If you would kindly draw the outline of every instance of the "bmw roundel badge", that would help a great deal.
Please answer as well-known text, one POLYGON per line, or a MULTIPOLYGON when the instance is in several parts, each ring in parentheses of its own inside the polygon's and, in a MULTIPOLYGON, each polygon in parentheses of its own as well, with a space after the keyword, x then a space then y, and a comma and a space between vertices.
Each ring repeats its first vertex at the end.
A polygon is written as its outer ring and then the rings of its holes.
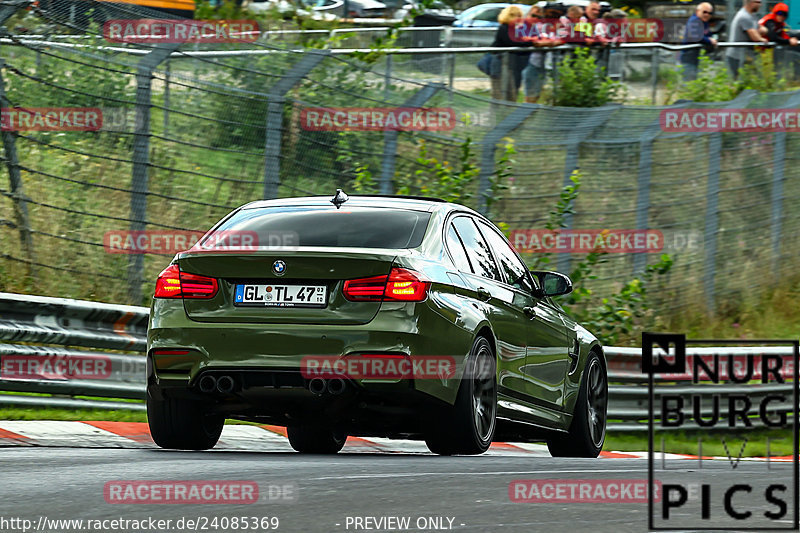
POLYGON ((286 269, 286 264, 283 260, 278 260, 273 263, 273 270, 276 275, 281 276, 285 273, 286 269))

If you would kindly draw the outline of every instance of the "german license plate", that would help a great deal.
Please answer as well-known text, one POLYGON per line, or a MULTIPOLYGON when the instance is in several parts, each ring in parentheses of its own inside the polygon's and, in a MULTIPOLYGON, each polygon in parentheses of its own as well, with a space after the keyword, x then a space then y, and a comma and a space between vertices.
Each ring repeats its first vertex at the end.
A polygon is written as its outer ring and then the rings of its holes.
POLYGON ((315 285, 286 285, 264 284, 237 284, 235 290, 234 306, 288 307, 322 308, 326 306, 327 287, 315 285))

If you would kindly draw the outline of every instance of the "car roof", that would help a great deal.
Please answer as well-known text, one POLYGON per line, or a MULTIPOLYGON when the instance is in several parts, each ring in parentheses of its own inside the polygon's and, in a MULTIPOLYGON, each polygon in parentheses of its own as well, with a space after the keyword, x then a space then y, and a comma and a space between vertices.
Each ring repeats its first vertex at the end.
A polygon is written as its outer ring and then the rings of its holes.
MULTIPOLYGON (((351 207, 401 208, 427 211, 446 210, 459 210, 478 214, 473 210, 463 205, 447 202, 437 198, 385 195, 364 195, 352 194, 342 207, 351 207)), ((240 208, 247 209, 273 207, 300 206, 330 206, 333 195, 325 196, 292 197, 269 200, 260 200, 248 203, 240 208)))
POLYGON ((527 4, 515 3, 485 3, 483 4, 479 4, 468 8, 461 12, 465 13, 468 11, 484 9, 496 8, 500 7, 503 8, 509 6, 514 5, 522 7, 531 7, 527 4))

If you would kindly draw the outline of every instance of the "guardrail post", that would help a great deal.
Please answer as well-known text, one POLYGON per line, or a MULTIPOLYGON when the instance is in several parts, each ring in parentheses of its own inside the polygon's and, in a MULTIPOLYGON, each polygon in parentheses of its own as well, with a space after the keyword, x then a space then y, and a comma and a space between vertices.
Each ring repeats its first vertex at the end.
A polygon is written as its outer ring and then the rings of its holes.
MULTIPOLYGON (((146 227, 147 199, 149 180, 150 121, 153 71, 174 51, 180 47, 180 43, 159 44, 138 62, 136 78, 137 82, 134 138, 133 145, 133 169, 131 187, 130 212, 130 228, 132 232, 143 231, 146 227)), ((141 254, 132 254, 128 267, 128 276, 129 300, 137 305, 142 303, 142 284, 145 257, 141 254)))
MULTIPOLYGON (((395 169, 397 146, 399 131, 395 130, 389 130, 384 133, 384 147, 380 185, 380 190, 381 194, 393 194, 392 186, 395 169)), ((416 108, 420 107, 444 87, 440 82, 427 85, 404 102, 402 107, 407 108, 416 108)))
POLYGON ((482 149, 479 179, 478 202, 478 212, 487 215, 487 199, 490 193, 490 180, 495 170, 495 156, 497 145, 503 137, 507 136, 524 122, 538 107, 533 105, 517 106, 505 119, 486 134, 481 142, 482 149))
POLYGON ((267 97, 268 105, 266 120, 266 132, 264 178, 264 199, 273 199, 278 197, 278 190, 280 183, 280 153, 283 123, 283 110, 285 102, 285 94, 324 59, 330 55, 330 50, 310 50, 298 61, 291 68, 270 90, 267 97))
MULTIPOLYGON (((4 156, 9 175, 10 185, 10 192, 14 207, 15 223, 19 232, 20 242, 28 261, 27 276, 36 277, 35 259, 30 222, 26 197, 24 193, 16 147, 16 134, 11 131, 1 131, 4 156)), ((0 57, 0 108, 7 108, 12 106, 6 97, 3 74, 2 72, 5 67, 5 61, 0 57)))

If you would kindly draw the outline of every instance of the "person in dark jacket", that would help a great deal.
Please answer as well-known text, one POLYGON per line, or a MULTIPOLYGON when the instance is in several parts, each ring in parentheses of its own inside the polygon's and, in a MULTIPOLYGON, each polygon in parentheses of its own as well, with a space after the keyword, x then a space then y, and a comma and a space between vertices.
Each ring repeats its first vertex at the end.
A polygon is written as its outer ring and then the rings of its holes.
MULTIPOLYGON (((711 37, 710 24, 709 22, 713 14, 713 7, 710 3, 704 2, 698 5, 694 14, 688 19, 684 33, 682 44, 701 44, 706 52, 710 52, 713 48, 717 46, 717 40, 711 37)), ((680 62, 684 69, 683 74, 684 80, 689 81, 696 79, 699 65, 700 48, 693 48, 680 51, 680 62)))
MULTIPOLYGON (((503 99, 516 102, 522 81, 522 73, 528 63, 530 52, 522 51, 515 51, 507 54, 503 53, 494 54, 492 61, 502 63, 504 55, 508 55, 508 62, 511 80, 508 86, 503 87, 503 76, 491 77, 492 98, 498 100, 503 99)), ((532 43, 512 39, 512 34, 516 26, 523 23, 523 14, 521 9, 514 4, 503 9, 498 16, 498 21, 500 25, 497 29, 492 47, 525 47, 532 46, 532 43)), ((502 72, 500 65, 492 65, 492 72, 502 72)))
POLYGON ((798 39, 789 35, 786 31, 786 26, 785 22, 788 16, 789 9, 786 3, 780 2, 774 6, 771 12, 760 19, 759 24, 760 33, 766 37, 770 42, 774 42, 781 45, 796 46, 798 43, 798 39))

